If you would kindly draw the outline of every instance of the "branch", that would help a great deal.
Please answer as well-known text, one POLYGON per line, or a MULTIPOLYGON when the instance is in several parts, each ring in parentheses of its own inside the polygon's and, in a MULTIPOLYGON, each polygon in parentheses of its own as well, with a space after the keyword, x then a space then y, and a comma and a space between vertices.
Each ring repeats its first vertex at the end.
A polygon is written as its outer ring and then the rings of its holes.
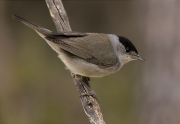
MULTIPOLYGON (((82 81, 84 83, 90 88, 90 86, 88 80, 89 78, 78 75, 71 73, 72 77, 77 89, 80 96, 83 108, 91 123, 94 124, 105 124, 104 119, 103 121, 103 116, 100 109, 99 103, 97 99, 91 96, 84 95, 84 94, 88 94, 88 90, 82 85, 82 81)), ((51 16, 55 24, 56 28, 58 32, 71 32, 72 30, 69 23, 69 20, 63 5, 62 0, 46 0, 46 3, 49 9, 50 13, 51 16)))
POLYGON ((49 9, 50 14, 55 24, 57 31, 58 32, 71 32, 72 30, 70 26, 68 17, 65 10, 61 0, 46 0, 46 3, 49 9))

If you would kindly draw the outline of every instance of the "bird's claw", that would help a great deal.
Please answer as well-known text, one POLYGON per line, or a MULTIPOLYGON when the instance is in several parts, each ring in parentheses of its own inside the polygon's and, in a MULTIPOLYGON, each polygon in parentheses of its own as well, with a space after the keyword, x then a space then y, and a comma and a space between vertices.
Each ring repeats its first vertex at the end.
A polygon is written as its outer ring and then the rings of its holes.
POLYGON ((84 93, 80 95, 80 99, 81 98, 84 96, 91 96, 97 100, 99 104, 100 102, 100 101, 96 94, 94 93, 90 93, 92 92, 88 93, 84 93))

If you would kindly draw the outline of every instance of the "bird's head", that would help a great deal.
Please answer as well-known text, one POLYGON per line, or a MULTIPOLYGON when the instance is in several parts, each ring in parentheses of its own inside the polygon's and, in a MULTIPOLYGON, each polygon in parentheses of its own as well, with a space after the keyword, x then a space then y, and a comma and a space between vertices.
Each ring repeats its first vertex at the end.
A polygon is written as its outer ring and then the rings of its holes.
POLYGON ((119 41, 122 45, 119 46, 122 48, 119 48, 120 52, 120 57, 119 55, 120 60, 122 63, 123 64, 124 64, 130 61, 135 60, 139 60, 145 62, 146 62, 146 60, 140 57, 137 50, 133 44, 130 40, 122 36, 118 36, 119 40, 119 41))

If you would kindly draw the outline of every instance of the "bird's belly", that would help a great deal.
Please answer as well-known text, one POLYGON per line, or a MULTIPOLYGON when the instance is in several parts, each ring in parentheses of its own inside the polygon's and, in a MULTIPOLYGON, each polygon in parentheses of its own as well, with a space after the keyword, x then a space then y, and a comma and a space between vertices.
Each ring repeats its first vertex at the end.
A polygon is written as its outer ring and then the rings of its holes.
POLYGON ((77 74, 88 77, 101 77, 106 76, 113 73, 117 72, 120 68, 120 64, 117 63, 117 65, 107 68, 101 68, 97 65, 90 63, 82 59, 75 57, 71 57, 67 55, 63 54, 60 54, 59 57, 70 71, 76 74, 77 74))

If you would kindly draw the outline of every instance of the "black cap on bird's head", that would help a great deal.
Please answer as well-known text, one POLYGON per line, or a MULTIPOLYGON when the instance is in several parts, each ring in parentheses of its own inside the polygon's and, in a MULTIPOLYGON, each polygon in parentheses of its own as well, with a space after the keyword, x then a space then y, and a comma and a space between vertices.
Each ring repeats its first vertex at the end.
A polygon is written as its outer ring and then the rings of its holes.
POLYGON ((133 44, 130 40, 122 36, 118 36, 119 38, 120 43, 122 43, 123 44, 125 48, 127 53, 131 52, 132 51, 133 51, 138 54, 138 52, 134 45, 133 44))
POLYGON ((120 43, 123 44, 126 50, 126 54, 127 52, 128 54, 132 52, 132 53, 136 53, 134 54, 136 55, 132 54, 132 56, 135 60, 136 59, 140 60, 144 62, 146 62, 146 60, 145 60, 138 55, 138 51, 137 50, 133 44, 130 40, 122 36, 118 36, 120 43))

